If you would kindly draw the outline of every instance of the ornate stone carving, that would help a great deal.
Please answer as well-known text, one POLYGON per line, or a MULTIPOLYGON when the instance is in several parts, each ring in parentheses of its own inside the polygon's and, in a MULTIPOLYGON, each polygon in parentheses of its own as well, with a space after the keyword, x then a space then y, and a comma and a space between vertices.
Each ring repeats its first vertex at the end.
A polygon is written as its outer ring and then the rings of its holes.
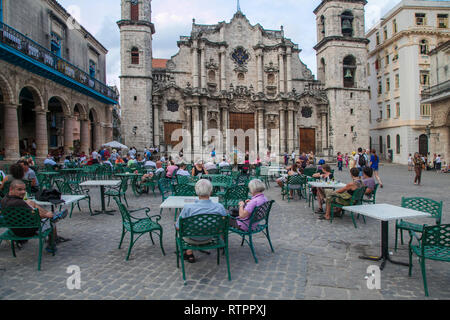
POLYGON ((312 112, 313 112, 311 107, 303 107, 301 111, 302 117, 307 118, 311 118, 312 116, 312 112))
POLYGON ((174 100, 169 100, 167 103, 167 107, 168 111, 173 112, 178 112, 179 108, 179 106, 178 101, 174 100))
POLYGON ((211 58, 210 61, 205 63, 205 66, 207 70, 219 70, 219 65, 216 63, 215 63, 213 58, 211 58))

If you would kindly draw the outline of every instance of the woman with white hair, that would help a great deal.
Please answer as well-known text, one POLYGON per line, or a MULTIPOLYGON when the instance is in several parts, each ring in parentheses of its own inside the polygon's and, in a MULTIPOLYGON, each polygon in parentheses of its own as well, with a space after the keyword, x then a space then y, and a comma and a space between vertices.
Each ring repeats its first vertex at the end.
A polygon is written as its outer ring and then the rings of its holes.
MULTIPOLYGON (((200 199, 194 203, 190 204, 186 204, 183 209, 179 216, 175 226, 178 231, 179 225, 180 217, 181 219, 201 214, 209 214, 227 216, 227 213, 225 209, 222 204, 211 201, 210 198, 211 192, 212 194, 213 187, 210 181, 205 179, 201 179, 196 183, 195 188, 196 193, 200 199)), ((202 238, 197 237, 193 238, 184 238, 184 240, 190 244, 194 245, 198 245, 207 244, 211 242, 211 238, 202 238)), ((184 254, 184 260, 186 260, 190 263, 195 263, 195 258, 193 254, 192 250, 187 250, 184 254)))
MULTIPOLYGON (((249 182, 248 186, 250 192, 252 196, 251 200, 241 201, 239 204, 239 216, 235 219, 230 219, 230 227, 236 228, 240 229, 244 231, 248 231, 249 227, 250 219, 251 215, 255 208, 260 206, 267 202, 268 200, 263 193, 265 190, 265 185, 262 181, 258 179, 254 179, 249 182)), ((256 225, 252 226, 256 228, 256 225)))

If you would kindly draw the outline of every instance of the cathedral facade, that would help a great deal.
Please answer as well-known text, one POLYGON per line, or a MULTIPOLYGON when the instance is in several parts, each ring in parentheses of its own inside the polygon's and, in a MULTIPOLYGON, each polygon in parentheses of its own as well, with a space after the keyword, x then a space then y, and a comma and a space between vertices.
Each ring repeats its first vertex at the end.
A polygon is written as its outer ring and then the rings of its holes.
POLYGON ((330 156, 337 150, 333 148, 331 105, 324 83, 318 81, 299 57, 300 47, 284 36, 283 26, 280 30, 266 30, 260 24, 252 25, 239 8, 230 22, 222 22, 212 25, 197 24, 193 19, 191 36, 181 36, 178 42, 179 52, 169 59, 151 59, 151 36, 152 32, 150 1, 131 1, 122 0, 122 21, 128 21, 128 14, 139 18, 133 23, 122 22, 121 28, 122 40, 122 79, 121 83, 123 136, 127 145, 135 145, 138 149, 153 145, 168 153, 181 151, 193 160, 208 158, 211 151, 228 156, 237 151, 241 154, 249 153, 250 157, 265 158, 267 154, 277 156, 293 152, 312 152, 324 156, 330 156), (148 32, 140 33, 140 28, 148 32), (147 39, 138 39, 147 35, 147 39))

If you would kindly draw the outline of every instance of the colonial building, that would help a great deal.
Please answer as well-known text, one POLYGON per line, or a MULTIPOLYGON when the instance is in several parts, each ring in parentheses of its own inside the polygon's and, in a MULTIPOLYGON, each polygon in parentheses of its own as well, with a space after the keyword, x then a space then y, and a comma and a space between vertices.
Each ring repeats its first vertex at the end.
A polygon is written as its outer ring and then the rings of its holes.
MULTIPOLYGON (((151 11, 149 0, 133 2, 122 0, 122 19, 119 23, 122 35, 122 79, 121 83, 123 135, 127 144, 142 148, 152 144, 164 151, 180 151, 198 158, 207 156, 213 149, 228 156, 237 149, 242 153, 249 152, 250 156, 265 157, 268 151, 278 156, 284 153, 313 151, 323 156, 331 155, 339 148, 350 150, 366 138, 368 144, 368 128, 364 133, 364 122, 359 128, 360 110, 367 107, 367 103, 363 103, 359 92, 367 92, 362 79, 353 89, 345 89, 343 84, 330 86, 330 94, 299 58, 300 47, 285 37, 283 27, 279 30, 266 30, 260 24, 252 25, 239 8, 230 22, 222 22, 212 25, 202 25, 193 20, 191 34, 187 36, 181 36, 178 42, 179 52, 169 59, 149 59, 151 54, 151 35, 154 30, 149 15, 151 11), (341 127, 334 124, 340 121, 348 124, 348 114, 332 115, 344 107, 330 105, 330 96, 340 104, 352 99, 340 91, 353 95, 358 104, 354 106, 355 120, 354 132, 361 132, 357 137, 350 131, 340 134, 341 127), (136 20, 129 19, 134 13, 136 20)), ((360 68, 356 68, 365 58, 365 42, 349 48, 346 53, 359 57, 352 70, 355 81, 363 77, 360 68)), ((328 43, 319 45, 322 54, 332 56, 328 43)), ((356 17, 363 22, 357 26, 364 30, 363 4, 356 17)))
POLYGON ((99 147, 107 140, 112 140, 112 106, 117 103, 117 93, 106 85, 106 69, 105 64, 107 49, 71 17, 67 11, 55 0, 0 0, 0 119, 0 148, 5 150, 7 160, 19 159, 20 154, 31 149, 34 141, 37 148, 35 151, 38 158, 45 158, 48 153, 63 146, 67 154, 81 150, 86 152, 99 147))
POLYGON ((372 146, 378 151, 382 158, 389 159, 396 163, 407 164, 409 154, 417 152, 425 155, 430 152, 427 128, 431 123, 432 117, 431 107, 429 103, 421 102, 421 91, 430 87, 431 67, 431 59, 429 53, 440 44, 450 40, 450 32, 448 24, 448 18, 450 7, 450 2, 440 1, 429 1, 403 0, 382 18, 379 24, 372 28, 367 34, 370 41, 369 49, 369 62, 367 66, 367 71, 371 93, 371 136, 372 146))
POLYGON ((430 105, 431 113, 431 123, 425 130, 429 140, 429 150, 431 155, 436 154, 441 154, 442 162, 446 164, 450 164, 450 69, 450 40, 441 44, 429 53, 431 61, 430 76, 430 87, 426 89, 422 92, 422 105, 430 105))

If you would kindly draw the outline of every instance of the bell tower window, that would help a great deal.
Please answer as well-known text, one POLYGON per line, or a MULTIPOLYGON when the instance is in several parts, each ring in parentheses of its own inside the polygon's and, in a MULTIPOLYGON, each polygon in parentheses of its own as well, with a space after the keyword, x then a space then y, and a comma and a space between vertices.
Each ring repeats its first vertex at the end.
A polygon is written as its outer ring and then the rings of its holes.
POLYGON ((353 14, 349 11, 345 11, 341 16, 342 35, 345 37, 353 37, 354 30, 353 29, 353 22, 354 18, 353 14))
POLYGON ((135 65, 139 64, 139 52, 138 48, 134 47, 133 47, 131 51, 131 64, 135 64, 135 65))
POLYGON ((131 0, 130 3, 130 19, 133 21, 138 21, 139 19, 139 5, 138 0, 131 0))
POLYGON ((344 80, 343 78, 345 88, 354 88, 356 83, 355 81, 356 69, 356 59, 352 56, 349 56, 345 57, 343 62, 344 80))

